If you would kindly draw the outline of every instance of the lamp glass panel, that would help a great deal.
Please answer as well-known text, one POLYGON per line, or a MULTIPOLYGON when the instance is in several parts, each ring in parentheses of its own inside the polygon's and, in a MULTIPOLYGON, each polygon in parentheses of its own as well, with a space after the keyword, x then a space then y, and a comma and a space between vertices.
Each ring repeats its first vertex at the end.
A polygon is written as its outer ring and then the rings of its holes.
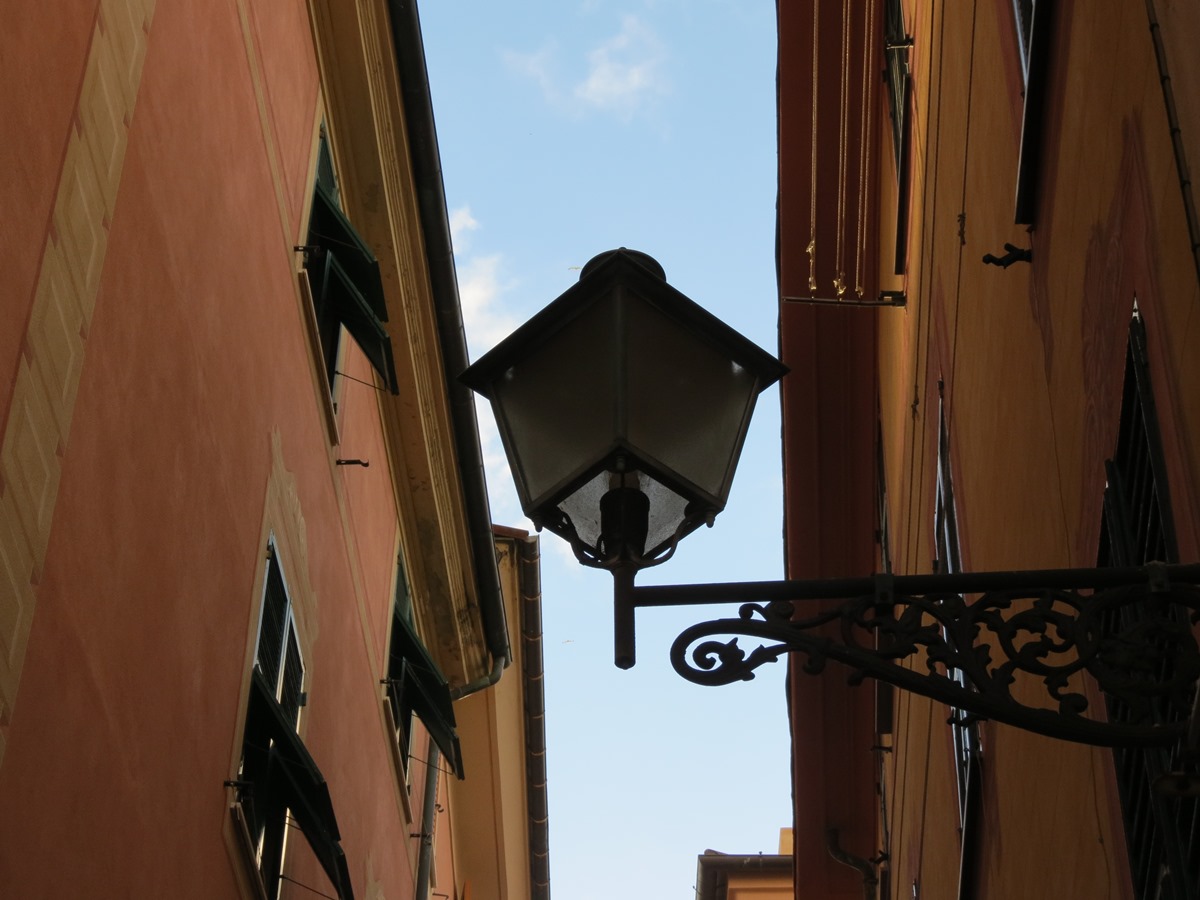
POLYGON ((614 300, 609 296, 596 302, 514 365, 494 385, 494 399, 515 450, 513 464, 521 466, 517 485, 524 485, 527 496, 521 498, 527 513, 540 504, 545 494, 573 473, 596 463, 613 446, 616 411, 616 378, 612 343, 614 300))
MULTIPOLYGON (((626 474, 624 483, 629 487, 629 476, 637 476, 637 487, 650 499, 649 526, 645 549, 649 554, 671 537, 685 516, 688 500, 645 472, 638 471, 626 474)), ((601 537, 601 498, 612 488, 621 483, 621 476, 604 470, 559 503, 559 507, 570 519, 580 539, 589 546, 596 547, 601 537)))
POLYGON ((724 503, 748 411, 757 393, 756 377, 707 340, 671 321, 667 316, 635 296, 629 296, 626 310, 628 386, 628 438, 630 443, 661 464, 724 503))

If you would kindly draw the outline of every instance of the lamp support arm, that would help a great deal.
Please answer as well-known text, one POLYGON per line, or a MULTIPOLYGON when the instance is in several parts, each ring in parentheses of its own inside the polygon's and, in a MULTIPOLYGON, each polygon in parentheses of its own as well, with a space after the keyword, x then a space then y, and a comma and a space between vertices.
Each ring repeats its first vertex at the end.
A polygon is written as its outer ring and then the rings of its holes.
POLYGON ((1200 566, 1151 564, 1142 568, 1068 569, 691 585, 634 587, 631 572, 617 576, 618 665, 624 645, 632 666, 632 621, 634 608, 741 602, 736 616, 703 622, 683 630, 671 649, 672 664, 682 676, 698 684, 719 685, 753 678, 756 667, 793 652, 805 655, 804 671, 819 673, 829 659, 848 665, 852 684, 869 676, 952 706, 958 720, 991 719, 1057 738, 1101 746, 1169 744, 1187 735, 1200 667, 1195 631, 1200 615, 1200 566), (1129 711, 1120 722, 1088 717, 1087 677, 1129 711), (738 646, 739 636, 761 642, 748 652, 738 646))

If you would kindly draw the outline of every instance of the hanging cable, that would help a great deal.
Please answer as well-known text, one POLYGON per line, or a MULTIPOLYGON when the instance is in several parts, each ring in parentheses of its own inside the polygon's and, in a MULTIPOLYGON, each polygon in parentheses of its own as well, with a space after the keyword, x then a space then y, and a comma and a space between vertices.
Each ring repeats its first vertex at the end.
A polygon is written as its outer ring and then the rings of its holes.
POLYGON ((836 261, 835 268, 837 273, 833 283, 838 300, 844 295, 846 289, 844 275, 844 243, 846 196, 846 176, 848 157, 849 109, 848 97, 850 68, 850 0, 843 0, 842 9, 842 49, 840 71, 839 133, 837 228, 835 256, 836 261))
POLYGON ((860 301, 864 298, 863 275, 863 263, 865 252, 868 179, 871 175, 870 166, 872 137, 869 126, 871 119, 874 82, 870 75, 875 43, 875 16, 877 0, 867 0, 867 28, 863 55, 862 76, 862 98, 859 158, 858 205, 855 271, 855 293, 860 301))
POLYGON ((346 379, 372 388, 381 393, 388 393, 387 388, 382 388, 374 384, 350 375, 340 370, 335 369, 335 374, 340 376, 346 379))
POLYGON ((818 116, 819 106, 819 34, 820 0, 814 0, 813 25, 812 72, 812 126, 810 158, 810 239, 806 249, 809 260, 809 279, 808 283, 810 295, 815 296, 817 288, 815 255, 816 243, 817 185, 818 116))

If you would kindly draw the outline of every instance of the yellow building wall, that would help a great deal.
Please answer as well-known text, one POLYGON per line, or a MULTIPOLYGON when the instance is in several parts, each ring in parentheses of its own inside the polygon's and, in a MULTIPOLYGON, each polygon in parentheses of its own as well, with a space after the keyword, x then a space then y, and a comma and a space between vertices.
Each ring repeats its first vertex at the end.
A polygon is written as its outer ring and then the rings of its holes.
POLYGON ((497 553, 513 657, 498 684, 463 698, 454 704, 459 736, 470 765, 464 781, 451 782, 449 790, 457 884, 469 891, 470 900, 524 900, 532 895, 526 765, 527 756, 524 669, 526 641, 521 625, 522 583, 520 577, 520 537, 509 536, 497 536, 497 553))
MULTIPOLYGON (((1023 98, 1008 0, 969 3, 905 1, 905 20, 913 39, 914 162, 906 308, 879 311, 880 399, 894 569, 899 573, 931 571, 939 406, 946 408, 964 565, 968 571, 1095 565, 1104 480, 1103 461, 1115 447, 1127 328, 1136 295, 1147 329, 1182 559, 1195 559, 1197 455, 1200 438, 1200 364, 1194 351, 1200 294, 1145 4, 1057 3, 1036 226, 1012 224, 1023 98), (981 264, 984 253, 1002 254, 1004 242, 1033 249, 1033 263, 1001 268, 981 264)), ((984 724, 983 848, 977 898, 1127 897, 1129 890, 1110 753, 984 724)), ((938 900, 957 897, 959 831, 954 766, 946 706, 898 694, 894 742, 886 773, 893 896, 938 900)), ((1170 47, 1195 47, 1196 16, 1165 2, 1174 16, 1170 47)))

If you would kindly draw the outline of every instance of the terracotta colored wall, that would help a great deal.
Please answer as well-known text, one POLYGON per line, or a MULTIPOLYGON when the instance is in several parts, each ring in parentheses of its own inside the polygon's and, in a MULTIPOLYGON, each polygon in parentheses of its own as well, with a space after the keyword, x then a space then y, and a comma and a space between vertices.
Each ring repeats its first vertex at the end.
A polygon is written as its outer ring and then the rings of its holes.
MULTIPOLYGON (((791 579, 871 574, 875 567, 876 324, 873 311, 834 309, 783 300, 780 323, 782 360, 792 369, 782 383, 786 558, 791 579)), ((876 852, 874 695, 870 687, 849 688, 846 670, 834 663, 817 678, 801 671, 799 658, 790 661, 789 686, 793 741, 793 786, 795 805, 795 881, 799 897, 862 898, 862 878, 856 871, 833 860, 827 849, 827 829, 838 829, 841 847, 856 856, 871 857, 876 852)), ((780 281, 784 297, 808 296, 810 219, 812 198, 812 69, 813 13, 809 3, 780 4, 780 281)), ((818 248, 830 249, 840 226, 852 260, 858 231, 851 215, 841 226, 837 217, 837 144, 818 146, 818 248)), ((822 79, 818 101, 822 134, 836 134, 839 79, 822 79)), ((834 254, 817 252, 818 296, 833 297, 834 254)), ((840 43, 840 24, 829 14, 821 19, 821 35, 834 28, 833 39, 822 42, 828 56, 840 43)), ((871 276, 865 297, 875 297, 874 238, 863 250, 871 276)), ((851 47, 861 48, 866 30, 865 5, 854 27, 851 47)), ((851 129, 849 160, 857 160, 860 132, 851 129)), ((849 183, 851 199, 857 197, 857 176, 849 183)), ((812 614, 807 606, 796 614, 812 614)))
POLYGON ((34 7, 16 0, 5 0, 0 9, 9 25, 0 57, 0 78, 7 87, 3 107, 6 133, 11 137, 0 148, 0 165, 7 174, 0 189, 0 200, 9 212, 3 231, 8 260, 0 274, 0 428, 4 425, 22 340, 26 328, 56 190, 66 148, 98 5, 97 0, 75 0, 68 4, 39 4, 34 7))
MULTIPOLYGON (((371 469, 335 467, 299 306, 291 247, 301 232, 313 156, 318 87, 304 2, 157 5, 146 38, 146 54, 102 263, 68 438, 60 446, 61 474, 20 684, 0 763, 0 880, 6 896, 72 896, 89 885, 95 896, 238 897, 234 866, 223 836, 229 796, 221 783, 235 773, 255 586, 265 563, 259 537, 276 433, 305 526, 314 614, 302 625, 312 640, 303 736, 329 784, 355 889, 363 897, 370 881, 389 886, 387 896, 404 897, 414 881, 407 826, 395 788, 394 768, 382 724, 379 695, 395 559, 395 517, 373 390, 346 391, 341 426, 345 454, 372 459, 371 469)), ((14 90, 6 103, 6 122, 24 133, 8 147, 7 208, 28 210, 28 226, 5 236, 16 244, 0 285, 0 372, 13 370, 41 249, 95 14, 94 2, 13 10, 0 66, 14 90)), ((9 378, 0 378, 0 423, 9 409, 9 378)), ((364 373, 362 357, 350 354, 350 371, 364 373)))

